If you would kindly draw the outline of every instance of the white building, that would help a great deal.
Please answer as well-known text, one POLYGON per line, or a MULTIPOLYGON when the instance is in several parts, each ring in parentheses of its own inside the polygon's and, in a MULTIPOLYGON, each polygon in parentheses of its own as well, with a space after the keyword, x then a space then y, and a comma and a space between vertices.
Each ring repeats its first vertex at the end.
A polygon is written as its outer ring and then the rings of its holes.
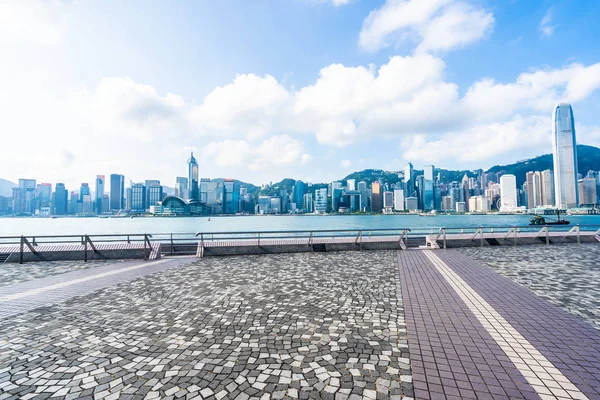
POLYGON ((500 202, 499 211, 504 212, 513 212, 517 207, 517 194, 516 179, 515 175, 511 174, 504 174, 500 179, 500 193, 501 197, 500 202))
POLYGON ((394 195, 394 210, 397 211, 405 210, 405 205, 404 190, 402 189, 395 189, 393 193, 394 195))
POLYGON ((579 203, 576 136, 575 130, 573 113, 571 105, 567 103, 561 103, 555 106, 553 113, 553 153, 555 192, 555 203, 556 207, 563 209, 578 207, 579 203))

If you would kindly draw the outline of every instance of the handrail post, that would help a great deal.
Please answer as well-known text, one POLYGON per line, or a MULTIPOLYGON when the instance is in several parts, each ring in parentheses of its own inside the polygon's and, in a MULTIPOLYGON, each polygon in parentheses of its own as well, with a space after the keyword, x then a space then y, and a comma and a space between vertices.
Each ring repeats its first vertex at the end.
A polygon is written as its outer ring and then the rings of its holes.
POLYGON ((445 249, 447 248, 446 235, 446 229, 445 227, 441 228, 443 229, 443 248, 445 249))
POLYGON ((514 245, 517 246, 518 236, 516 225, 513 227, 514 231, 514 245))
POLYGON ((579 224, 576 225, 577 239, 577 244, 581 244, 580 237, 580 233, 579 224))
POLYGON ((170 236, 170 240, 171 246, 170 251, 170 255, 173 256, 173 246, 174 248, 173 239, 173 235, 171 232, 170 236))
POLYGON ((546 245, 549 245, 549 227, 546 225, 545 229, 546 233, 546 245))
POLYGON ((88 237, 86 233, 84 236, 84 262, 86 262, 88 261, 87 252, 88 237))
POLYGON ((147 246, 147 234, 144 234, 144 260, 148 261, 147 250, 146 252, 147 246))
POLYGON ((20 255, 19 264, 22 264, 23 262, 23 258, 24 242, 24 238, 21 234, 20 245, 20 255))
POLYGON ((480 247, 483 247, 484 245, 483 226, 479 228, 480 234, 480 247))
POLYGON ((258 232, 258 247, 260 247, 260 232, 258 232))
POLYGON ((131 244, 130 240, 130 236, 128 234, 127 237, 127 243, 130 244, 131 244))

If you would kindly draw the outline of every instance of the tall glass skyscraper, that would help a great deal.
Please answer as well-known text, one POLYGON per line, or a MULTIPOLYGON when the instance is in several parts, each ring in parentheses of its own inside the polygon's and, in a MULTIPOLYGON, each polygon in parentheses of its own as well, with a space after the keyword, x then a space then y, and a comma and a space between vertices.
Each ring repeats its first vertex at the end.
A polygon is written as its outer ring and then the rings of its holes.
POLYGON ((578 186, 577 154, 576 137, 573 114, 571 105, 567 103, 560 103, 555 106, 553 113, 553 155, 556 207, 563 209, 576 207, 579 205, 578 186))
POLYGON ((188 161, 189 171, 189 176, 188 180, 189 186, 189 196, 191 201, 200 201, 199 182, 199 171, 197 162, 193 155, 193 151, 188 161))

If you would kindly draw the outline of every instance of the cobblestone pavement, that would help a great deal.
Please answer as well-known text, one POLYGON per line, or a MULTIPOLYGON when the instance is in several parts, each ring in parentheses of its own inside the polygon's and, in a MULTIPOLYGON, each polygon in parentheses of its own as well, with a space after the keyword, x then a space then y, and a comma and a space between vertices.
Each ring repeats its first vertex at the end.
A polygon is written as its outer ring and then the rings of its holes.
POLYGON ((0 394, 0 398, 41 398, 53 396, 67 398, 239 398, 340 398, 410 398, 413 393, 402 304, 399 290, 396 251, 382 251, 209 258, 137 280, 103 289, 90 295, 0 321, 0 394))
POLYGON ((21 264, 13 263, 5 263, 0 266, 0 287, 41 278, 65 273, 83 269, 92 268, 98 266, 118 263, 125 260, 95 260, 86 262, 80 260, 78 261, 40 262, 34 262, 21 264))
POLYGON ((600 330, 600 262, 600 245, 596 244, 551 245, 486 247, 482 248, 461 248, 457 250, 491 267, 499 273, 528 288, 541 297, 584 319, 600 330))

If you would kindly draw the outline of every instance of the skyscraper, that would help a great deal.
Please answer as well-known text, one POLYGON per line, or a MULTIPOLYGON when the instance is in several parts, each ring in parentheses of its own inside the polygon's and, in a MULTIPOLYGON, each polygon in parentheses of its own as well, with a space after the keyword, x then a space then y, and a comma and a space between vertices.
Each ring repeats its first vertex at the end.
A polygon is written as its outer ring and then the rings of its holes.
POLYGON ((426 165, 424 168, 424 178, 423 185, 424 183, 423 192, 423 210, 432 210, 436 209, 436 203, 434 187, 435 186, 434 175, 434 165, 426 165))
POLYGON ((500 181, 501 204, 499 206, 499 211, 504 212, 509 212, 514 211, 517 206, 517 198, 516 179, 515 175, 511 174, 506 174, 501 176, 500 181))
POLYGON ((293 202, 296 203, 296 206, 299 211, 303 211, 303 202, 305 191, 306 191, 304 182, 300 180, 297 180, 294 185, 293 192, 293 202))
POLYGON ((381 185, 379 181, 374 181, 371 188, 372 192, 372 212, 381 212, 382 206, 382 200, 381 185))
POLYGON ((405 196, 407 197, 411 197, 416 195, 415 191, 415 187, 414 174, 413 165, 409 162, 404 168, 404 182, 405 196))
POLYGON ((55 188, 54 201, 54 215, 66 215, 68 211, 68 192, 65 187, 64 183, 57 183, 55 188))
POLYGON ((188 197, 188 178, 184 177, 176 177, 175 196, 179 197, 183 199, 187 199, 188 197))
POLYGON ((199 180, 199 171, 197 162, 193 155, 193 151, 188 162, 188 173, 189 191, 190 201, 200 201, 199 180))
POLYGON ((124 175, 115 174, 111 174, 110 179, 110 210, 118 211, 125 208, 125 198, 124 179, 124 175))
POLYGON ((555 106, 553 113, 553 154, 556 207, 563 209, 576 207, 579 205, 578 182, 577 157, 576 137, 573 114, 571 105, 567 103, 560 103, 555 106))
POLYGON ((96 183, 95 190, 96 188, 95 197, 95 206, 96 214, 101 214, 103 211, 103 202, 105 182, 105 176, 103 175, 97 175, 96 179, 96 183))

